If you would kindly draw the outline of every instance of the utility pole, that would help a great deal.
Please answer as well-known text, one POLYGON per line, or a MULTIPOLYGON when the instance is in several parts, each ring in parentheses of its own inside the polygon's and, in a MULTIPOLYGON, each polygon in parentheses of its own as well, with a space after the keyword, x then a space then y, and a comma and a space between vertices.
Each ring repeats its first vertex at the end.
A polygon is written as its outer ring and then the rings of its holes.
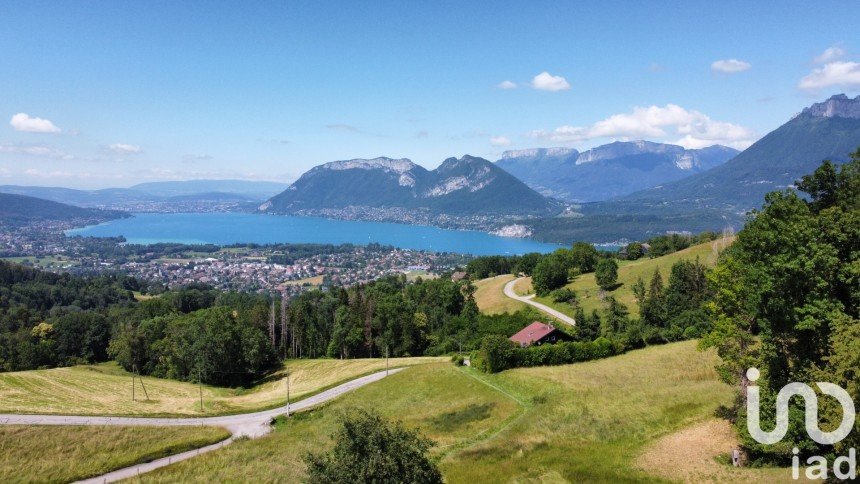
POLYGON ((386 376, 390 375, 389 374, 389 348, 390 347, 386 346, 386 376))
POLYGON ((290 373, 288 372, 287 371, 286 378, 287 401, 287 417, 291 416, 290 415, 290 373))
POLYGON ((133 402, 135 399, 134 393, 135 389, 135 375, 141 383, 142 388, 144 392, 146 400, 148 401, 148 393, 145 388, 145 385, 142 378, 136 365, 133 365, 132 371, 133 373, 133 402))
POLYGON ((204 410, 203 407, 202 381, 202 369, 198 368, 198 384, 199 388, 200 410, 202 414, 204 410))

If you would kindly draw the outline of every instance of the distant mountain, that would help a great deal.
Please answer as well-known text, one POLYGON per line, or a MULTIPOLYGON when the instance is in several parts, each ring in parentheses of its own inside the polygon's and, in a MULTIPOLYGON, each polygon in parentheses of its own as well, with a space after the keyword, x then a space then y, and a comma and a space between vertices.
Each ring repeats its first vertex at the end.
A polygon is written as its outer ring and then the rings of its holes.
POLYGON ((26 223, 40 221, 54 221, 75 220, 102 221, 123 217, 128 215, 122 212, 83 208, 32 197, 12 194, 0 193, 0 225, 11 226, 18 226, 26 223))
POLYGON ((601 201, 690 176, 720 165, 736 155, 739 151, 723 146, 717 145, 702 149, 686 149, 680 146, 644 141, 608 143, 581 153, 571 148, 555 148, 506 151, 496 164, 543 194, 571 201, 601 201))
POLYGON ((459 216, 478 215, 548 215, 561 211, 562 204, 544 197, 502 169, 484 159, 466 155, 459 159, 447 158, 438 168, 429 171, 407 159, 374 158, 331 162, 312 168, 282 193, 272 198, 261 206, 260 210, 273 213, 291 213, 355 207, 425 209, 434 213, 459 216))
POLYGON ((289 184, 277 182, 238 180, 209 180, 202 179, 198 180, 151 182, 134 185, 130 189, 161 197, 170 197, 210 193, 225 193, 242 195, 246 198, 261 201, 266 200, 286 189, 289 184))
POLYGON ((860 96, 851 99, 844 95, 837 95, 823 102, 813 104, 724 164, 684 179, 610 200, 583 204, 577 208, 578 217, 536 219, 526 223, 538 239, 552 241, 584 240, 597 241, 613 240, 622 237, 633 239, 674 231, 720 230, 727 227, 742 228, 746 212, 763 204, 765 193, 790 187, 802 176, 811 173, 826 159, 843 163, 860 145, 860 96))
POLYGON ((710 170, 672 183, 620 197, 618 201, 644 205, 664 206, 670 204, 695 208, 715 208, 739 214, 760 206, 767 192, 790 187, 801 177, 812 172, 826 159, 841 163, 848 159, 848 154, 860 147, 860 95, 852 99, 842 94, 812 105, 726 163, 710 170))
POLYGON ((119 201, 128 202, 134 202, 151 201, 152 196, 145 193, 123 188, 113 188, 97 190, 81 190, 59 187, 20 186, 14 185, 0 186, 0 193, 23 195, 83 207, 100 207, 111 206, 119 201))
POLYGON ((99 208, 117 208, 123 210, 142 210, 166 211, 179 210, 198 211, 200 206, 210 202, 252 209, 261 202, 284 190, 288 186, 282 183, 261 181, 229 180, 191 180, 187 181, 152 182, 139 184, 129 188, 111 188, 95 190, 81 190, 59 187, 18 186, 12 185, 0 186, 0 193, 18 194, 82 207, 99 208))

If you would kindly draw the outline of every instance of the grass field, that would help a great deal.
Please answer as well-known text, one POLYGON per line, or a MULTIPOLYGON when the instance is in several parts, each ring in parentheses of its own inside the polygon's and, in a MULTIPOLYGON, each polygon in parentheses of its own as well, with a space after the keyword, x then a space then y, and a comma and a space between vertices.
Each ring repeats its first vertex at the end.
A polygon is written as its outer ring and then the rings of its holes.
MULTIPOLYGON (((576 292, 579 303, 587 313, 603 308, 603 295, 611 295, 627 306, 633 316, 637 316, 639 308, 632 291, 632 287, 640 276, 647 285, 656 270, 660 270, 665 285, 670 273, 672 265, 681 260, 693 260, 697 258, 704 264, 710 266, 714 265, 721 250, 731 243, 732 239, 722 239, 701 244, 655 259, 643 258, 636 261, 620 261, 618 273, 618 286, 610 291, 602 291, 597 285, 593 273, 585 274, 578 277, 566 286, 576 292)), ((573 309, 570 305, 556 303, 549 297, 540 297, 535 300, 572 316, 573 309)), ((517 292, 521 294, 528 294, 533 292, 529 277, 518 284, 517 292)))
POLYGON ((12 257, 2 258, 4 260, 21 264, 26 263, 32 264, 35 267, 44 269, 70 267, 79 265, 79 261, 62 256, 45 256, 43 257, 27 256, 25 257, 12 257))
POLYGON ((310 277, 296 280, 284 281, 283 285, 298 286, 319 286, 323 284, 324 278, 323 274, 318 276, 310 277))
POLYGON ((503 291, 505 284, 514 279, 513 275, 506 274, 473 282, 476 287, 475 300, 481 313, 490 314, 513 313, 528 306, 520 301, 519 302, 504 295, 503 291))
MULTIPOLYGON (((199 415, 199 387, 195 384, 163 379, 144 377, 143 381, 150 400, 146 401, 139 381, 135 390, 136 401, 132 401, 132 379, 130 374, 122 370, 114 363, 53 369, 18 372, 0 373, 0 413, 36 413, 92 415, 199 415)), ((264 381, 249 389, 232 389, 203 386, 204 414, 209 415, 244 412, 282 405, 286 399, 286 372, 290 373, 291 397, 295 400, 365 374, 384 369, 386 365, 385 359, 367 359, 345 360, 324 359, 320 360, 291 360, 264 381)), ((391 367, 409 366, 440 360, 433 358, 392 358, 389 363, 391 367)))
MULTIPOLYGON (((643 458, 663 439, 712 419, 717 405, 730 403, 732 390, 718 381, 713 367, 717 356, 697 351, 695 341, 643 349, 610 359, 572 365, 511 370, 490 376, 442 363, 408 369, 313 411, 278 423, 276 431, 263 439, 243 442, 142 477, 145 482, 220 481, 300 482, 304 477, 303 454, 329 445, 339 415, 349 407, 371 408, 418 429, 439 443, 432 452, 448 482, 647 482, 675 477, 658 474, 643 458)), ((726 475, 722 466, 707 466, 718 454, 730 452, 732 442, 719 441, 711 451, 691 458, 685 452, 697 442, 682 434, 677 445, 662 447, 661 453, 669 452, 678 466, 696 466, 696 475, 707 481, 726 475)), ((767 477, 770 481, 789 478, 787 470, 731 471, 735 479, 767 477)))
POLYGON ((142 476, 143 482, 302 482, 305 476, 302 458, 307 452, 316 451, 330 444, 330 435, 335 431, 339 414, 350 408, 375 409, 387 417, 402 419, 407 426, 417 427, 439 444, 432 451, 437 458, 454 453, 464 446, 490 438, 509 421, 523 414, 523 408, 513 399, 477 380, 447 362, 412 368, 360 389, 321 408, 279 420, 273 433, 260 439, 238 442, 224 449, 142 476))
POLYGON ((120 468, 215 443, 228 437, 230 433, 223 429, 212 427, 170 427, 164 428, 103 426, 99 427, 31 426, 1 426, 0 431, 0 482, 8 483, 27 482, 69 482, 99 475, 120 468))

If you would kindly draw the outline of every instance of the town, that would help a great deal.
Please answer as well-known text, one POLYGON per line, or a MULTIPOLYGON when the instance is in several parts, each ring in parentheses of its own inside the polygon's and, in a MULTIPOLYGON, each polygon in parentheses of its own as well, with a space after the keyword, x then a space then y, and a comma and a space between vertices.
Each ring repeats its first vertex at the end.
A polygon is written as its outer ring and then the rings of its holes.
POLYGON ((374 244, 365 246, 318 244, 237 245, 222 247, 213 245, 161 244, 143 245, 127 244, 123 238, 67 237, 64 232, 89 220, 38 221, 14 228, 0 226, 0 257, 23 264, 53 271, 77 274, 120 273, 171 288, 194 283, 202 283, 219 289, 263 293, 277 291, 286 295, 294 295, 312 288, 350 285, 371 281, 390 274, 404 274, 409 278, 432 278, 463 266, 472 258, 466 255, 402 249, 374 244))

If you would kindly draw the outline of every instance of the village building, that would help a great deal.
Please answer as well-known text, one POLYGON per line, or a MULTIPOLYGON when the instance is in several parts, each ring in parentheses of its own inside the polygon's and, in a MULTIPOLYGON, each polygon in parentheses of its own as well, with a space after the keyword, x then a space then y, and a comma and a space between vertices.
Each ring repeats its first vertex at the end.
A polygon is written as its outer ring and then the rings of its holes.
POLYGON ((534 345, 549 344, 553 344, 562 341, 571 341, 572 337, 552 325, 535 321, 509 338, 512 341, 523 347, 534 345))

